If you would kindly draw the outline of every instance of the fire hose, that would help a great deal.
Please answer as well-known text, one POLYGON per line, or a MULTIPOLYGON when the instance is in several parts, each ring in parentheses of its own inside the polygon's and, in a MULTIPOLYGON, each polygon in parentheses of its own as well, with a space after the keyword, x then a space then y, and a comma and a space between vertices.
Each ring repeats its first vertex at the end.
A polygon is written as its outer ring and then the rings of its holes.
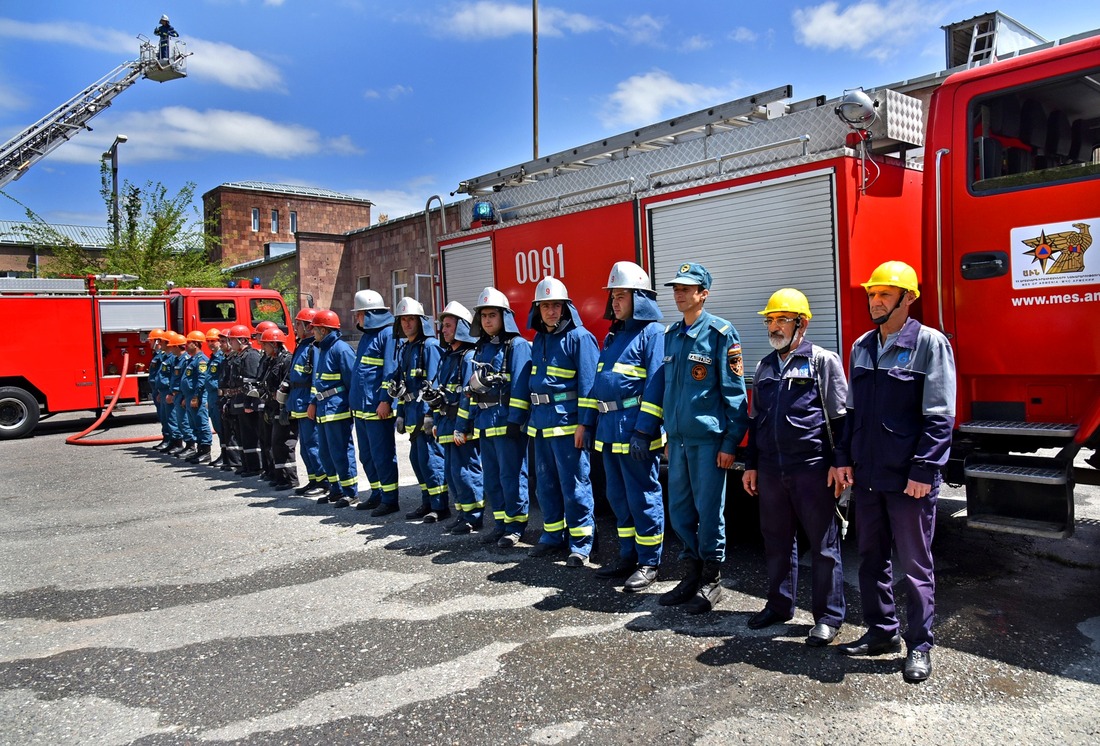
POLYGON ((152 436, 85 441, 81 440, 97 429, 111 413, 116 405, 128 375, 129 365, 129 354, 127 350, 124 355, 121 375, 114 394, 107 407, 95 422, 81 433, 66 438, 65 443, 70 445, 89 446, 123 445, 159 441, 163 439, 160 435, 152 436))

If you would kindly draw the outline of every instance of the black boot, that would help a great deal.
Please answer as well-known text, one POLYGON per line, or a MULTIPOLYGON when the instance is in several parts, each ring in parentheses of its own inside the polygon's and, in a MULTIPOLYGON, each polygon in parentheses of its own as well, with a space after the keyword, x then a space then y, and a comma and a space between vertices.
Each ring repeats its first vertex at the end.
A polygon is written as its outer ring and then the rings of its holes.
POLYGON ((668 606, 683 604, 692 599, 699 589, 704 563, 700 560, 687 560, 687 575, 671 590, 661 595, 658 600, 659 605, 668 606))
POLYGON ((198 452, 198 448, 196 442, 188 442, 185 449, 177 454, 176 453, 177 458, 188 462, 193 456, 197 456, 198 452))
POLYGON ((718 560, 708 560, 703 562, 702 574, 699 589, 693 598, 685 604, 684 609, 689 614, 701 614, 711 611, 722 597, 723 589, 720 582, 721 576, 720 572, 721 564, 718 560))
POLYGON ((183 451, 186 450, 187 445, 181 440, 174 440, 172 446, 163 452, 167 455, 174 456, 183 451))
POLYGON ((224 457, 224 449, 216 459, 212 459, 209 463, 211 467, 219 467, 223 463, 224 457))
POLYGON ((190 459, 191 463, 200 464, 206 464, 211 463, 211 445, 209 444, 198 446, 198 452, 196 456, 190 459))

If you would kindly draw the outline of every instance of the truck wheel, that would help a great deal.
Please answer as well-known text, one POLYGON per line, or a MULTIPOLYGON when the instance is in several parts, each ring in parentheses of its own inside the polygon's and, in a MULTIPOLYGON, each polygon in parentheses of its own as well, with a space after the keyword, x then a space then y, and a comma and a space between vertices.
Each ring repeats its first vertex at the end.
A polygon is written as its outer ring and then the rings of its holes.
POLYGON ((11 439, 23 437, 30 434, 36 426, 40 418, 40 408, 38 403, 32 395, 23 389, 15 387, 0 387, 0 439, 11 439))

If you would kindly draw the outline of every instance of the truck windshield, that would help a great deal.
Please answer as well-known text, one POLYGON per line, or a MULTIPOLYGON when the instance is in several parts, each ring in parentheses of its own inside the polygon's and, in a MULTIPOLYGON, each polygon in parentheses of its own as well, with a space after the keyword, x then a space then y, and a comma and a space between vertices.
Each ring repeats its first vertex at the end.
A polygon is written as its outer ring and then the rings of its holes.
POLYGON ((971 188, 976 193, 998 192, 1100 176, 1100 70, 1093 70, 975 99, 970 106, 970 121, 972 125, 971 188))
POLYGON ((272 321, 285 330, 287 325, 287 320, 283 306, 278 299, 270 298, 260 298, 250 300, 250 310, 253 327, 261 321, 272 321))

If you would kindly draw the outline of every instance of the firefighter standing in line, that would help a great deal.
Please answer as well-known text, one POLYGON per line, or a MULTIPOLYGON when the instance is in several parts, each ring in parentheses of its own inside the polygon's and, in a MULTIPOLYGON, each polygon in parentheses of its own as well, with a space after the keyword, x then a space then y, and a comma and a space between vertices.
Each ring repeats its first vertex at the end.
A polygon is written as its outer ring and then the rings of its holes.
POLYGON ((340 320, 334 311, 323 309, 317 311, 312 323, 315 343, 313 378, 314 401, 310 405, 306 415, 318 422, 319 454, 329 481, 329 494, 318 498, 318 503, 331 502, 336 509, 346 507, 357 498, 358 482, 352 421, 348 394, 355 364, 354 352, 348 344, 341 339, 340 320))
POLYGON ((429 406, 422 398, 426 383, 434 379, 438 372, 441 351, 432 322, 418 301, 410 297, 404 297, 395 309, 394 336, 400 335, 401 341, 397 350, 398 364, 388 389, 397 401, 396 431, 408 435, 410 443, 410 461, 421 491, 421 505, 406 514, 408 520, 422 519, 426 523, 433 523, 451 517, 444 471, 444 450, 432 433, 434 424, 429 406))
POLYGON ((446 484, 455 504, 456 520, 445 527, 452 534, 465 534, 482 529, 484 508, 483 477, 480 452, 480 440, 474 435, 469 438, 456 429, 460 409, 466 399, 463 393, 466 384, 473 372, 473 349, 477 340, 470 333, 472 314, 457 301, 451 301, 443 310, 440 319, 443 352, 434 386, 437 398, 433 402, 436 437, 444 449, 446 484))
POLYGON ((545 557, 568 550, 567 567, 582 567, 588 562, 594 539, 594 504, 590 473, 590 453, 576 443, 580 406, 591 403, 580 397, 592 387, 599 352, 595 338, 583 325, 579 313, 569 298, 566 286, 556 278, 546 277, 537 284, 527 326, 536 332, 531 351, 532 360, 528 375, 518 379, 512 396, 532 402, 526 432, 534 441, 536 493, 544 520, 541 538, 529 554, 533 557, 545 557))
POLYGON ((257 323, 251 336, 253 341, 260 349, 260 362, 256 378, 257 382, 258 396, 256 404, 258 433, 260 447, 261 479, 272 483, 275 479, 272 455, 271 433, 273 422, 272 415, 267 409, 268 402, 272 400, 275 392, 267 388, 269 370, 274 361, 273 357, 268 354, 262 343, 262 335, 266 331, 280 327, 268 319, 257 323))
POLYGON ((217 434, 221 451, 217 458, 208 462, 212 467, 220 466, 224 459, 226 441, 222 421, 222 404, 218 396, 218 390, 220 386, 221 372, 225 359, 222 349, 221 335, 218 329, 212 328, 206 332, 207 344, 211 351, 207 369, 206 390, 206 406, 211 429, 217 434))
POLYGON ((357 510, 371 510, 375 518, 398 511, 398 474, 393 401, 383 384, 391 379, 396 368, 394 317, 378 292, 368 289, 356 292, 353 311, 357 329, 362 332, 356 351, 356 365, 349 393, 361 466, 370 483, 370 496, 356 505, 357 510))
POLYGON ((187 334, 189 361, 183 375, 187 393, 183 402, 194 439, 194 445, 186 451, 180 454, 180 458, 192 464, 208 463, 211 458, 212 435, 206 405, 206 391, 209 372, 209 359, 203 351, 203 344, 206 340, 206 334, 198 329, 187 334))
POLYGON ((243 383, 241 379, 241 345, 239 340, 234 338, 234 330, 247 336, 248 329, 242 325, 235 325, 224 331, 227 341, 226 358, 220 375, 219 404, 222 409, 222 418, 225 437, 223 444, 223 461, 220 469, 227 471, 243 471, 243 452, 241 444, 241 429, 239 413, 235 400, 243 383))
POLYGON ((665 363, 660 372, 664 380, 663 407, 668 444, 669 472, 669 516, 672 527, 684 544, 683 557, 687 563, 687 574, 675 588, 659 597, 660 605, 685 604, 685 611, 695 614, 709 612, 721 597, 721 565, 725 556, 724 502, 727 470, 733 466, 736 446, 742 439, 748 426, 742 352, 738 333, 731 323, 704 310, 712 280, 709 272, 699 263, 684 263, 666 286, 672 286, 674 300, 684 319, 671 325, 665 333, 665 363))
POLYGON ((483 544, 496 544, 502 548, 515 547, 521 539, 528 521, 527 438, 523 429, 529 409, 528 401, 511 396, 513 383, 526 375, 530 364, 530 344, 521 336, 507 297, 496 288, 486 287, 474 307, 470 334, 477 338, 474 356, 475 369, 468 384, 468 404, 459 413, 455 431, 468 437, 475 432, 481 443, 484 496, 492 509, 496 528, 480 538, 483 544))
POLYGON ((261 475, 260 425, 258 377, 260 372, 261 353, 251 345, 251 333, 246 325, 234 325, 230 330, 231 340, 237 351, 238 389, 231 401, 239 426, 242 460, 240 475, 244 477, 253 477, 261 475))
POLYGON ((908 598, 905 640, 908 651, 902 674, 907 681, 920 682, 931 676, 935 581, 931 549, 942 470, 949 457, 955 414, 955 368, 952 349, 945 335, 910 318, 910 308, 920 295, 916 272, 904 262, 887 261, 875 269, 865 284, 871 321, 877 326, 854 342, 850 358, 846 426, 838 450, 839 473, 845 484, 852 484, 858 532, 860 590, 867 632, 855 642, 837 646, 844 655, 874 655, 901 650, 901 639, 893 586, 895 568, 908 598), (897 563, 892 560, 892 546, 897 550, 897 563))
POLYGON ((184 335, 176 333, 173 339, 173 346, 179 349, 173 363, 169 400, 172 406, 172 417, 179 435, 180 444, 168 451, 168 455, 179 457, 194 446, 194 438, 188 413, 188 407, 190 399, 189 382, 185 380, 184 374, 190 358, 186 350, 187 339, 184 335))
POLYGON ((841 562, 840 537, 836 519, 836 499, 843 489, 834 462, 834 447, 843 425, 847 387, 841 360, 835 353, 812 344, 805 336, 812 315, 807 297, 797 289, 783 288, 772 294, 762 314, 773 352, 761 359, 754 376, 743 486, 749 495, 759 495, 759 513, 768 577, 767 605, 747 621, 749 629, 761 629, 790 620, 794 615, 798 584, 798 535, 800 526, 808 539, 811 556, 811 608, 815 623, 805 642, 811 646, 826 646, 834 640, 845 618, 844 581, 841 562))
POLYGON ((576 436, 578 445, 594 442, 595 451, 602 453, 607 497, 616 517, 619 546, 618 560, 595 571, 598 577, 627 579, 623 588, 632 593, 650 586, 656 579, 662 555, 665 521, 662 489, 658 480, 660 453, 665 441, 661 424, 664 389, 658 373, 664 361, 664 327, 649 276, 637 263, 624 261, 613 264, 606 289, 609 295, 605 317, 613 320, 597 364, 595 380, 586 397, 592 405, 581 408, 582 424, 576 436))
POLYGON ((163 395, 160 389, 160 379, 161 369, 168 356, 165 350, 164 329, 154 329, 149 333, 148 338, 152 352, 148 370, 148 381, 151 396, 159 422, 161 426, 162 440, 152 447, 152 451, 163 451, 169 447, 170 441, 164 417, 164 408, 163 395))
POLYGON ((287 379, 289 386, 288 397, 285 406, 292 420, 297 423, 298 449, 307 471, 307 483, 295 490, 295 494, 307 497, 316 497, 328 494, 327 478, 320 460, 317 423, 306 415, 313 398, 311 394, 314 350, 314 342, 311 323, 317 312, 311 308, 302 308, 295 317, 295 331, 298 342, 293 353, 287 379))
POLYGON ((270 455, 272 466, 272 487, 280 492, 298 487, 296 455, 297 433, 297 421, 291 421, 289 410, 284 406, 289 394, 289 383, 284 387, 290 367, 291 355, 286 348, 286 334, 277 328, 265 330, 261 336, 261 344, 270 361, 265 373, 264 390, 267 395, 264 404, 265 415, 270 418, 270 455))

